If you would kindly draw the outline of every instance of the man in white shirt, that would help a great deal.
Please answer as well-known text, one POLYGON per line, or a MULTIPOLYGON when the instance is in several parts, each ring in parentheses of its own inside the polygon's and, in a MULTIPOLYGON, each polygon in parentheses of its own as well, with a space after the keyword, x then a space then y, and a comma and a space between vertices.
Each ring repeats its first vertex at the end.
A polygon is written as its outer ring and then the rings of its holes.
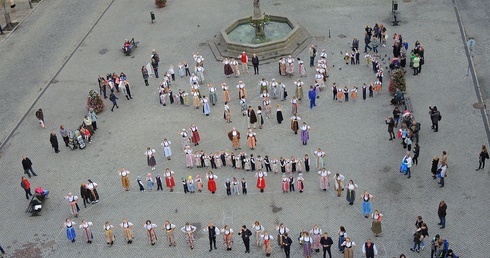
POLYGON ((412 164, 412 158, 410 156, 410 152, 407 152, 403 159, 402 160, 402 164, 405 164, 406 168, 404 175, 408 175, 408 178, 411 178, 411 169, 410 171, 412 164))
POLYGON ((372 243, 370 239, 367 239, 367 240, 362 247, 362 251, 366 256, 366 258, 373 258, 378 255, 377 249, 374 243, 372 243))

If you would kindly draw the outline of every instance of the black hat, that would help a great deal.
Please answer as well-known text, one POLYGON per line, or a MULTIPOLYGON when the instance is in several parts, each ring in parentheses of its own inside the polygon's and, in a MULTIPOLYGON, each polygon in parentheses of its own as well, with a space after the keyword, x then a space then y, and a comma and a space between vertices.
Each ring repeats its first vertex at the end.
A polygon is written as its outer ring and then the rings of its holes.
POLYGON ((89 184, 90 183, 92 183, 94 182, 90 179, 88 179, 89 184))

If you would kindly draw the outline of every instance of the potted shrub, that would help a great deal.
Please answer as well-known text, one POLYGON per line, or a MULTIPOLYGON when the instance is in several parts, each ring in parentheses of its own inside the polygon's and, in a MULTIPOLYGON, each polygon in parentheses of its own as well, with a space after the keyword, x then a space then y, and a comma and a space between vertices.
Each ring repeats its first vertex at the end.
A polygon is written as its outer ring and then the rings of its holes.
POLYGON ((87 101, 87 109, 93 108, 96 114, 101 113, 105 106, 103 100, 97 92, 93 90, 91 90, 90 89, 89 94, 87 101))
POLYGON ((164 7, 166 6, 167 0, 155 0, 155 5, 160 8, 164 7))

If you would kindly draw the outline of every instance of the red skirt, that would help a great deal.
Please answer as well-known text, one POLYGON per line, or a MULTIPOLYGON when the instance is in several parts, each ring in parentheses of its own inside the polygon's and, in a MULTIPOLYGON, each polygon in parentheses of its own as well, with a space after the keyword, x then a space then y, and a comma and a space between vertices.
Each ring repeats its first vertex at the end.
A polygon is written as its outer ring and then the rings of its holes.
POLYGON ((172 177, 167 177, 165 178, 166 186, 169 188, 173 188, 175 185, 174 178, 172 177))
POLYGON ((200 137, 198 131, 193 131, 192 134, 192 143, 196 143, 195 144, 199 142, 200 141, 200 137))
POLYGON ((260 190, 265 189, 266 185, 266 182, 264 177, 261 177, 257 178, 257 188, 262 189, 260 190))
POLYGON ((209 179, 208 182, 208 190, 211 192, 216 192, 216 183, 214 179, 209 179))

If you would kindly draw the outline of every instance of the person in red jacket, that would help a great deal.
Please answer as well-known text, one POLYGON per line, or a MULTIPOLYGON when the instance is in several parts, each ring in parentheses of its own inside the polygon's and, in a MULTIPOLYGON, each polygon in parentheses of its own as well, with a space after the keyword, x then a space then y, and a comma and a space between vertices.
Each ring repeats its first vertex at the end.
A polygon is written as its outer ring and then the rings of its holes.
POLYGON ((248 61, 249 59, 245 51, 243 51, 241 55, 238 56, 238 57, 241 61, 243 73, 247 72, 246 73, 248 74, 249 73, 248 68, 248 61))
POLYGON ((30 200, 29 199, 29 196, 32 196, 30 183, 27 179, 26 177, 22 176, 21 181, 21 186, 25 191, 26 199, 30 200))

